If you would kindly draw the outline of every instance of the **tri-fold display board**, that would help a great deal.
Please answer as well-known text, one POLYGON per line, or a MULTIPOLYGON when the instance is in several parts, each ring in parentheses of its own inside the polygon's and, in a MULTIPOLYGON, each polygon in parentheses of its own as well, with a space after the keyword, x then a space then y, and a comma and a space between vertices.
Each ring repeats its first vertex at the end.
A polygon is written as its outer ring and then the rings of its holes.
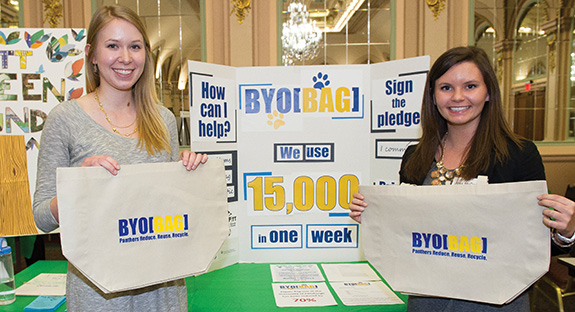
POLYGON ((359 184, 398 184, 398 172, 402 154, 408 145, 416 143, 420 133, 420 110, 423 91, 429 65, 429 57, 415 58, 369 65, 298 66, 292 67, 233 67, 189 61, 190 116, 191 150, 210 153, 212 157, 224 158, 227 168, 231 235, 221 252, 223 258, 249 262, 320 261, 350 261, 362 259, 359 225, 348 217, 348 207, 353 193, 358 191, 359 184))

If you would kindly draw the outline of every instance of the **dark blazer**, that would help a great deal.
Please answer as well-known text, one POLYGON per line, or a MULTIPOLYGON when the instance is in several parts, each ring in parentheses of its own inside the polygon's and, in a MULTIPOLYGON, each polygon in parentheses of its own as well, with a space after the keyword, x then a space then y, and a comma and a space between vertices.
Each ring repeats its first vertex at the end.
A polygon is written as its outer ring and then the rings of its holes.
MULTIPOLYGON (((526 140, 522 140, 523 145, 523 149, 511 142, 508 143, 509 157, 505 163, 496 163, 494 160, 485 172, 480 173, 480 175, 487 175, 489 183, 519 182, 523 181, 546 180, 545 172, 542 160, 536 146, 533 142, 526 140)), ((400 182, 421 185, 423 184, 423 180, 419 181, 410 181, 402 174, 407 159, 414 153, 416 145, 412 145, 407 148, 402 158, 400 173, 400 182)), ((494 154, 491 159, 494 159, 494 154)))

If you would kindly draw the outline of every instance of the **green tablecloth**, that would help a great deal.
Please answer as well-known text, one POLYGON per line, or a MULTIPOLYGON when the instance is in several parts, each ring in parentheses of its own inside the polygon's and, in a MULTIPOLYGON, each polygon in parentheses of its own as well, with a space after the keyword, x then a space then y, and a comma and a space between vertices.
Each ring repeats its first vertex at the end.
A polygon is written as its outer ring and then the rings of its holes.
MULTIPOLYGON (((15 275, 15 286, 18 287, 24 283, 32 279, 41 273, 66 273, 68 264, 67 261, 39 261, 15 275)), ((17 296, 15 302, 9 305, 0 305, 0 311, 15 311, 22 312, 27 305, 37 298, 32 296, 17 296)), ((65 303, 55 311, 66 311, 65 303)))
MULTIPOLYGON (((337 306, 300 308, 280 308, 276 306, 271 284, 272 280, 270 269, 270 264, 241 263, 195 277, 186 278, 188 290, 188 302, 190 311, 207 311, 211 312, 220 311, 313 311, 406 311, 406 305, 351 306, 344 306, 331 288, 332 293, 338 304, 337 306)), ((67 261, 39 261, 16 275, 16 288, 41 273, 65 273, 67 269, 67 261)), ((0 306, 0 311, 21 311, 37 297, 25 297, 17 296, 16 300, 12 305, 0 306)), ((403 301, 407 302, 407 296, 398 294, 403 301)), ((56 311, 66 311, 65 304, 56 311)))

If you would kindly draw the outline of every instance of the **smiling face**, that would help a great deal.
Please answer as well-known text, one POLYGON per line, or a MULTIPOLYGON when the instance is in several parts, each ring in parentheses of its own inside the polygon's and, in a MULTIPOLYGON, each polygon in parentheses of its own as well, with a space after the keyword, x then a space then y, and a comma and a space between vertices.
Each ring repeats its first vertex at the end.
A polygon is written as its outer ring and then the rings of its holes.
POLYGON ((96 44, 90 49, 95 49, 92 61, 93 65, 97 63, 101 86, 110 86, 115 89, 125 91, 130 90, 140 77, 144 69, 146 57, 146 50, 143 36, 135 26, 125 20, 116 18, 110 22, 100 30, 97 36, 96 44))
POLYGON ((453 66, 444 74, 436 80, 434 92, 435 103, 438 110, 441 115, 447 122, 448 128, 457 127, 469 127, 475 130, 479 123, 481 115, 485 102, 489 100, 488 90, 483 78, 482 74, 477 66, 473 62, 468 61, 457 64, 453 66))

